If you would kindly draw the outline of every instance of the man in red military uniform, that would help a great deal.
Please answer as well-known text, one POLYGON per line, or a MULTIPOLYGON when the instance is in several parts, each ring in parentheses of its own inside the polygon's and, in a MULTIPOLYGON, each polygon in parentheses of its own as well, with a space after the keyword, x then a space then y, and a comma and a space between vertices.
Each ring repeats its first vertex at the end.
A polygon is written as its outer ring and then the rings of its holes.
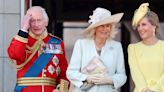
POLYGON ((17 83, 14 92, 50 92, 57 91, 56 87, 59 87, 59 92, 67 92, 69 83, 66 77, 67 62, 66 59, 65 54, 64 45, 62 40, 49 34, 48 33, 46 29, 46 28, 48 24, 48 17, 44 9, 38 6, 34 6, 29 9, 23 19, 22 22, 21 30, 19 30, 18 34, 13 38, 8 48, 8 54, 12 61, 15 61, 16 66, 18 70, 17 73, 17 83))

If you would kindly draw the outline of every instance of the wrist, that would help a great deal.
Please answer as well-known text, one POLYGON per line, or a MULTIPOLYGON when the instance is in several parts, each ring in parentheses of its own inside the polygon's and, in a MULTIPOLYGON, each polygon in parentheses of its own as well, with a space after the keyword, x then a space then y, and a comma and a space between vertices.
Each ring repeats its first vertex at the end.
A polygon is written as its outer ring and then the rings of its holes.
POLYGON ((113 85, 114 84, 112 78, 109 76, 108 75, 107 82, 107 83, 113 85))
POLYGON ((28 30, 23 28, 22 27, 21 31, 28 33, 28 30))
POLYGON ((92 80, 91 75, 87 75, 86 79, 84 80, 88 83, 92 83, 92 80))
POLYGON ((22 30, 23 29, 19 30, 18 35, 19 36, 24 38, 28 38, 28 31, 22 30))
POLYGON ((28 32, 25 32, 21 30, 19 30, 18 34, 14 37, 15 39, 21 42, 26 43, 28 42, 28 32))

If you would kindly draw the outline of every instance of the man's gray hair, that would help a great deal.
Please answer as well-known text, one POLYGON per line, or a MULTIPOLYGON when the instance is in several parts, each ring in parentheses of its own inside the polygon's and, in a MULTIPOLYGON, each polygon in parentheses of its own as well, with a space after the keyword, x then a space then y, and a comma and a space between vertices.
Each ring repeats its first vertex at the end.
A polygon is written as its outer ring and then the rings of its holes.
POLYGON ((45 9, 40 6, 33 6, 26 11, 29 12, 33 10, 33 9, 37 9, 41 10, 42 13, 46 21, 48 22, 49 20, 48 16, 45 10, 45 9))

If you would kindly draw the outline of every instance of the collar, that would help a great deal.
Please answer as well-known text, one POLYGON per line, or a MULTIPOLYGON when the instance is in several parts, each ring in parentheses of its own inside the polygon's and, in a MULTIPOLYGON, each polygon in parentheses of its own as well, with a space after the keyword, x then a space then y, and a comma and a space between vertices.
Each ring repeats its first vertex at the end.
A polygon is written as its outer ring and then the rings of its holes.
POLYGON ((30 31, 29 30, 29 34, 32 38, 37 39, 42 39, 46 38, 48 34, 47 30, 46 28, 40 36, 37 36, 30 31))

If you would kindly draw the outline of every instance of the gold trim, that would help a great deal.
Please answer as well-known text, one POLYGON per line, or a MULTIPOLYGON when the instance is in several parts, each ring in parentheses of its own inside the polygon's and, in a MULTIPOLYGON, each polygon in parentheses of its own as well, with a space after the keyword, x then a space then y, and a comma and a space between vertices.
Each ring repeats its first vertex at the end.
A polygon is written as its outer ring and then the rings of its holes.
POLYGON ((55 85, 54 84, 44 83, 27 83, 29 84, 22 83, 24 84, 19 84, 19 86, 39 86, 43 85, 50 86, 54 86, 55 88, 55 85))
MULTIPOLYGON (((21 69, 30 61, 37 51, 38 51, 38 55, 40 55, 42 52, 42 46, 46 44, 41 40, 47 37, 48 33, 47 34, 47 30, 46 28, 44 32, 43 30, 43 33, 39 36, 34 35, 31 31, 29 31, 29 35, 35 39, 37 39, 37 40, 33 46, 31 47, 30 47, 26 45, 27 48, 31 51, 32 51, 32 54, 27 58, 26 59, 22 64, 18 65, 16 65, 16 67, 19 71, 21 69)), ((28 41, 29 40, 18 35, 17 34, 14 38, 17 40, 21 41, 22 42, 27 43, 28 41)), ((27 51, 26 51, 27 53, 29 52, 27 51)))
MULTIPOLYGON (((32 47, 30 47, 27 45, 26 44, 27 49, 28 49, 33 53, 27 58, 26 58, 25 62, 24 62, 21 64, 16 66, 18 70, 19 69, 20 69, 24 67, 32 58, 35 54, 35 52, 36 54, 38 50, 38 54, 39 56, 42 52, 42 46, 46 45, 45 44, 41 39, 38 39, 32 47)), ((27 53, 30 51, 26 51, 27 53)))
POLYGON ((18 78, 17 83, 19 84, 17 85, 26 86, 37 85, 41 86, 39 85, 47 85, 52 86, 56 86, 56 80, 55 79, 44 77, 46 78, 38 77, 24 77, 22 78, 18 78))
MULTIPOLYGON (((49 35, 58 39, 62 41, 64 41, 62 39, 50 33, 49 34, 49 35)), ((63 35, 63 37, 64 37, 64 36, 63 35)))
POLYGON ((21 84, 17 84, 20 86, 42 86, 40 85, 52 86, 57 87, 53 84, 47 83, 23 83, 21 84))
POLYGON ((18 69, 22 69, 30 60, 31 58, 32 60, 32 58, 35 54, 39 48, 38 46, 33 53, 25 60, 26 61, 19 65, 16 65, 17 70, 18 69))
POLYGON ((26 43, 28 42, 28 39, 26 38, 24 38, 18 35, 17 34, 14 38, 19 41, 26 43))
POLYGON ((37 36, 30 31, 29 30, 29 34, 32 38, 37 39, 42 39, 46 38, 48 34, 47 30, 46 28, 40 36, 37 36))
POLYGON ((58 88, 60 92, 68 92, 68 88, 69 82, 67 80, 61 79, 60 84, 57 85, 57 90, 58 88))
POLYGON ((16 79, 20 81, 27 80, 50 80, 55 81, 55 79, 46 77, 41 78, 43 77, 23 77, 16 79))

